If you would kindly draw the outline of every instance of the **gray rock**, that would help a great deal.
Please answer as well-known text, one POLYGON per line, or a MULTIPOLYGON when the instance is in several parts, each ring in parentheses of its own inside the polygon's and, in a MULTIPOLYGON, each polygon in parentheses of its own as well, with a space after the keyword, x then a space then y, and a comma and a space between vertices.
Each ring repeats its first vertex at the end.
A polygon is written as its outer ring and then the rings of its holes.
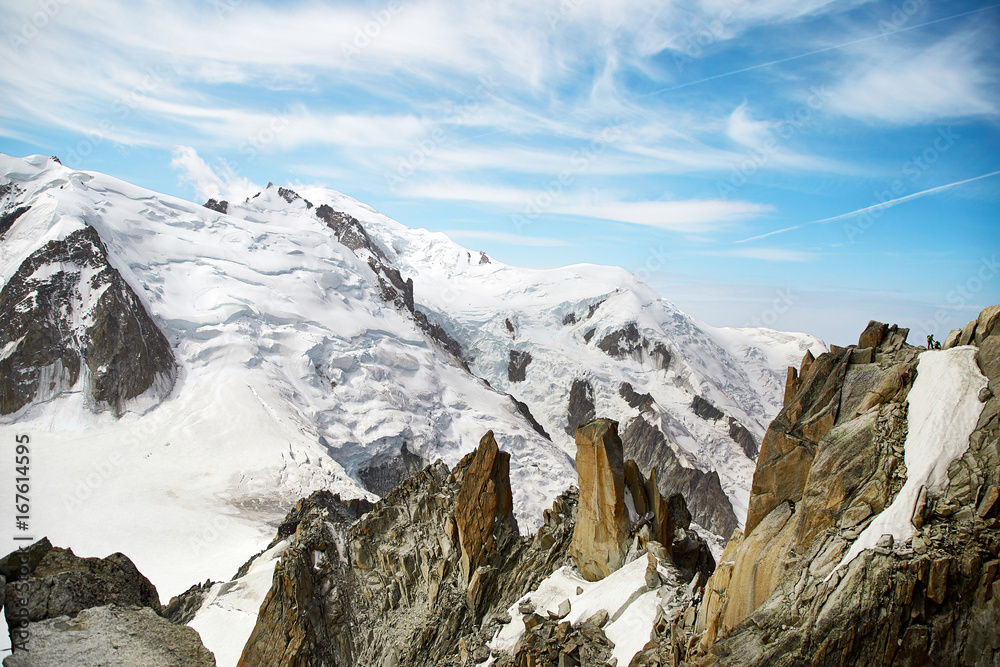
POLYGON ((5 667, 170 667, 207 667, 216 665, 214 655, 205 648, 197 631, 187 625, 175 625, 157 615, 148 607, 108 605, 82 610, 74 618, 63 616, 32 623, 26 651, 16 651, 2 662, 5 667))

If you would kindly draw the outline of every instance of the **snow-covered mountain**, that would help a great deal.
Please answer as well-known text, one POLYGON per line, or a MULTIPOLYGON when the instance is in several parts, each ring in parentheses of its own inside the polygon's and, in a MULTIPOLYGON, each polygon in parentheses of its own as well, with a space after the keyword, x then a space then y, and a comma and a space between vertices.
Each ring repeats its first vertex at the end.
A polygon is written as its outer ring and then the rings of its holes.
POLYGON ((781 405, 785 368, 823 345, 811 336, 762 330, 716 329, 689 317, 623 269, 586 265, 543 270, 514 267, 461 247, 442 234, 407 228, 343 194, 316 188, 292 190, 270 186, 244 203, 203 206, 148 191, 102 174, 68 169, 51 157, 0 158, 0 442, 11 451, 17 434, 28 434, 32 444, 30 532, 89 556, 124 551, 167 597, 205 579, 228 580, 239 565, 271 540, 277 523, 296 500, 321 487, 348 497, 373 497, 418 465, 440 458, 451 467, 490 429, 510 456, 515 509, 522 532, 533 531, 556 496, 575 481, 572 430, 594 414, 653 427, 672 457, 704 487, 716 474, 739 522, 745 517, 756 445, 781 405))

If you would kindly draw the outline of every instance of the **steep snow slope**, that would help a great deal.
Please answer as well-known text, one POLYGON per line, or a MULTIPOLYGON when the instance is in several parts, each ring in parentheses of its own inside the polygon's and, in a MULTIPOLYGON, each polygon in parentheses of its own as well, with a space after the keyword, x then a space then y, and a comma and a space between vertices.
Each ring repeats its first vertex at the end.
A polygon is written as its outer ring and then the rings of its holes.
MULTIPOLYGON (((826 349, 815 337, 760 329, 718 329, 687 316, 624 269, 593 265, 580 265, 550 269, 512 267, 459 246, 440 233, 409 229, 342 194, 331 202, 334 207, 359 219, 405 275, 414 275, 414 300, 470 351, 473 371, 496 387, 527 403, 534 416, 569 457, 576 454, 567 413, 572 385, 578 378, 591 382, 596 414, 624 421, 640 414, 622 396, 623 382, 655 400, 654 420, 675 446, 683 462, 702 470, 717 470, 740 523, 744 519, 755 462, 733 438, 728 419, 706 419, 695 413, 692 403, 698 395, 746 428, 759 445, 767 426, 781 408, 787 366, 798 366, 807 348, 818 354, 826 349), (512 351, 531 354, 521 381, 508 374, 512 351)), ((328 190, 301 190, 306 198, 330 197, 328 190)))
POLYGON ((128 553, 166 598, 207 577, 227 580, 242 562, 266 543, 289 506, 312 489, 327 488, 351 498, 366 494, 354 477, 359 466, 377 453, 406 446, 429 461, 441 457, 451 466, 490 428, 513 457, 516 508, 525 531, 537 525, 541 511, 573 478, 571 459, 535 432, 506 398, 469 374, 415 325, 412 317, 381 300, 371 267, 346 248, 301 200, 288 202, 273 188, 223 214, 187 202, 155 194, 100 174, 72 171, 45 157, 26 160, 0 157, 0 178, 21 188, 20 202, 31 207, 13 223, 0 244, 0 277, 5 283, 27 256, 46 243, 91 224, 108 248, 110 261, 132 287, 169 340, 179 367, 173 392, 160 405, 135 404, 120 417, 92 411, 82 383, 2 419, 0 442, 10 450, 16 433, 29 433, 34 444, 32 530, 83 555, 102 555, 119 550, 128 553))

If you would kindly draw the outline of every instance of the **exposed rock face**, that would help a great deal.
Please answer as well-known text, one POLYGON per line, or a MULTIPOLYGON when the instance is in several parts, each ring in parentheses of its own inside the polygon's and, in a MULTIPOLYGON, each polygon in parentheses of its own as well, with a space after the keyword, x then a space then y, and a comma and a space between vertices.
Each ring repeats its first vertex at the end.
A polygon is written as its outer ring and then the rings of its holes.
POLYGON ((71 665, 82 667, 214 667, 216 662, 213 654, 205 648, 197 631, 187 625, 176 625, 159 616, 149 607, 109 605, 83 609, 75 617, 63 616, 31 624, 28 651, 18 651, 3 661, 4 667, 64 667, 71 665))
POLYGON ((229 202, 225 200, 218 201, 215 199, 210 198, 203 206, 208 209, 216 211, 223 214, 227 214, 228 212, 229 202))
POLYGON ((97 409, 110 409, 119 415, 128 401, 153 388, 159 398, 169 393, 176 372, 171 347, 131 288, 108 261, 106 249, 95 230, 89 226, 60 240, 51 241, 26 259, 0 292, 0 348, 7 351, 0 361, 0 414, 13 414, 34 401, 48 399, 76 385, 83 372, 88 381, 87 394, 97 409))
POLYGON ((576 433, 580 426, 593 420, 596 416, 593 387, 587 379, 577 379, 572 383, 569 399, 566 432, 572 435, 576 433))
POLYGON ((360 258, 366 261, 375 274, 380 286, 380 294, 383 300, 394 305, 399 311, 410 313, 419 327, 440 344, 442 348, 451 353, 460 364, 468 370, 468 359, 460 343, 447 333, 444 328, 429 319, 426 313, 415 308, 412 277, 404 280, 399 270, 395 267, 382 249, 370 237, 360 222, 354 217, 324 204, 316 208, 315 214, 321 220, 334 232, 338 241, 349 248, 360 258))
POLYGON ((4 612, 11 627, 19 620, 18 613, 34 622, 66 615, 74 615, 84 609, 110 604, 147 606, 159 614, 160 608, 158 593, 152 583, 142 575, 125 555, 117 552, 103 559, 77 557, 69 550, 51 546, 47 539, 35 543, 31 549, 27 568, 15 568, 21 561, 20 554, 15 552, 5 557, 3 567, 6 580, 6 596, 7 601, 26 600, 26 605, 7 605, 4 612))
POLYGON ((700 571, 706 579, 714 567, 714 562, 705 542, 692 531, 687 533, 692 517, 680 493, 666 498, 659 492, 656 469, 652 469, 648 481, 633 460, 623 461, 622 444, 617 434, 617 422, 605 419, 598 419, 580 428, 577 433, 576 465, 579 478, 580 500, 570 555, 582 575, 591 582, 603 579, 623 565, 629 558, 630 550, 637 546, 645 550, 647 543, 659 544, 664 557, 671 557, 688 579, 700 571))
POLYGON ((651 395, 647 393, 638 393, 630 383, 625 382, 620 385, 619 394, 631 407, 639 409, 642 412, 648 410, 655 402, 651 395))
POLYGON ((403 480, 422 469, 427 464, 419 455, 411 453, 404 441, 397 453, 388 452, 375 456, 358 470, 358 477, 368 490, 381 496, 386 494, 403 480))
POLYGON ((630 421, 623 430, 621 436, 625 456, 634 459, 641 469, 658 469, 658 488, 666 497, 679 493, 683 496, 694 519, 698 524, 720 535, 730 535, 739 525, 728 498, 722 489, 718 474, 714 471, 706 473, 696 469, 682 466, 663 432, 641 416, 630 421))
POLYGON ((513 514, 513 505, 509 474, 510 453, 499 451, 493 432, 489 431, 483 437, 478 448, 458 465, 466 470, 457 498, 454 515, 458 534, 464 582, 469 582, 477 568, 488 565, 498 544, 510 539, 515 539, 518 534, 517 524, 513 514))
POLYGON ((276 567, 272 588, 261 607, 257 624, 244 650, 239 665, 272 667, 290 665, 458 665, 459 654, 489 655, 485 645, 498 627, 497 615, 556 568, 567 563, 577 501, 576 492, 565 493, 544 516, 544 524, 533 538, 518 537, 510 514, 509 485, 503 485, 506 458, 489 436, 477 451, 466 458, 451 472, 439 461, 406 480, 379 501, 372 511, 353 521, 334 504, 311 497, 287 517, 286 524, 296 523, 294 538, 276 567), (459 524, 467 539, 492 527, 493 547, 474 556, 469 542, 468 577, 464 568, 459 524), (475 507, 496 507, 492 526, 479 525, 471 516, 475 507))
POLYGON ((729 416, 728 420, 730 437, 739 444, 748 458, 755 459, 758 455, 759 451, 756 439, 751 432, 734 418, 729 416))
POLYGON ((580 502, 570 553, 581 574, 590 581, 602 579, 622 566, 627 552, 631 528, 624 501, 624 464, 621 441, 618 436, 616 423, 606 419, 599 419, 579 428, 576 437, 577 450, 576 467, 579 478, 580 502))
POLYGON ((510 350, 509 354, 508 375, 508 379, 512 382, 523 382, 526 378, 526 370, 532 359, 531 355, 528 351, 510 350))
POLYGON ((722 418, 726 415, 711 403, 697 394, 693 399, 692 404, 692 408, 697 415, 703 419, 708 420, 717 420, 722 418))
POLYGON ((28 665, 39 667, 70 665, 147 665, 151 667, 216 665, 213 654, 204 647, 197 632, 189 627, 175 624, 160 616, 161 608, 155 587, 125 555, 116 553, 102 559, 76 557, 71 550, 54 547, 46 538, 28 547, 14 552, 0 560, 0 573, 6 581, 4 612, 10 629, 14 653, 4 660, 5 667, 28 665))
MULTIPOLYGON (((1000 336, 991 330, 980 340, 978 364, 992 387, 979 395, 984 404, 967 451, 950 465, 948 487, 941 497, 922 489, 911 519, 916 535, 902 542, 887 534, 846 566, 836 569, 858 535, 895 499, 907 477, 903 451, 908 429, 908 397, 919 349, 902 344, 907 330, 871 323, 860 341, 871 348, 835 348, 803 367, 797 391, 770 427, 759 458, 746 532, 734 535, 709 583, 695 622, 675 624, 657 650, 672 655, 673 664, 704 665, 922 665, 927 664, 1000 665, 1000 637, 995 630, 1000 619, 1000 490, 996 481, 1000 462, 1000 400, 991 388, 1000 387, 1000 336)), ((977 319, 970 338, 976 340, 977 319)))
POLYGON ((543 426, 539 423, 530 411, 529 405, 508 394, 510 397, 516 408, 525 418, 534 430, 546 439, 551 440, 551 436, 546 431, 543 426))
POLYGON ((614 358, 620 359, 630 357, 640 360, 647 358, 651 360, 656 368, 666 370, 669 366, 671 355, 668 348, 661 342, 651 343, 640 332, 634 322, 628 324, 625 328, 611 332, 602 338, 597 344, 598 348, 614 358))

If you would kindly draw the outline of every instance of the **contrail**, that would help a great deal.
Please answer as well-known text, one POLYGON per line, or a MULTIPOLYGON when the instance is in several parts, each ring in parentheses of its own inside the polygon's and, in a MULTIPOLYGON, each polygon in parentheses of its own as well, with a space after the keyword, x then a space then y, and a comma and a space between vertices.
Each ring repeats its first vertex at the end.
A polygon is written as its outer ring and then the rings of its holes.
POLYGON ((889 208, 898 204, 968 183, 998 175, 1000 171, 995 171, 986 174, 952 183, 935 187, 922 191, 866 207, 850 212, 827 218, 816 220, 736 241, 737 244, 757 240, 810 225, 830 222, 850 217, 871 211, 889 208))
POLYGON ((654 91, 636 96, 636 99, 673 91, 726 77, 796 60, 876 39, 916 29, 995 8, 1000 7, 1000 3, 988 6, 915 25, 866 37, 813 51, 763 63, 711 76, 701 79, 654 91))

